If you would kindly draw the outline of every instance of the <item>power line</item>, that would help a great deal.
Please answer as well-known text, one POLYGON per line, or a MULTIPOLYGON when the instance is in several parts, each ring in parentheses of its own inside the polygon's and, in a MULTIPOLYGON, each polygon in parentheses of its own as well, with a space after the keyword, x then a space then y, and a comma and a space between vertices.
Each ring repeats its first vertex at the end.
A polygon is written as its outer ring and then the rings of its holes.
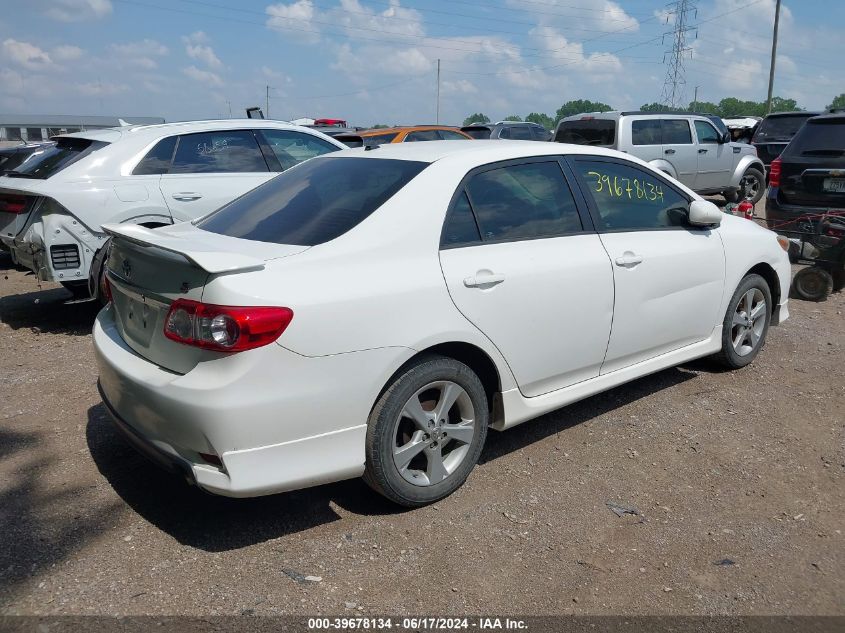
POLYGON ((690 17, 697 14, 697 8, 695 0, 677 0, 667 5, 670 15, 674 15, 674 25, 672 33, 672 50, 668 51, 669 61, 661 99, 661 102, 671 109, 677 108, 683 99, 683 94, 685 83, 683 60, 692 49, 686 43, 687 36, 696 29, 690 25, 690 17))

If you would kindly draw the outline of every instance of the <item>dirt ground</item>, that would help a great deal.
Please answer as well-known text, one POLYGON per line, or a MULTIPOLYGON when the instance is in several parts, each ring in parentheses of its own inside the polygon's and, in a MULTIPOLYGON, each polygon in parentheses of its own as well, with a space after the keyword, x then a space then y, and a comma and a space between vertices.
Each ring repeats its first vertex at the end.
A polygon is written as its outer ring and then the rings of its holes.
POLYGON ((0 259, 0 614, 347 614, 830 614, 845 615, 845 326, 845 294, 836 294, 822 304, 791 301, 791 319, 770 331, 767 346, 752 366, 736 372, 722 372, 703 361, 660 372, 503 433, 491 432, 479 466, 462 489, 441 504, 405 512, 380 499, 358 480, 252 500, 213 498, 154 468, 127 446, 111 427, 98 397, 90 334, 95 308, 89 304, 66 304, 67 292, 53 284, 39 290, 33 278, 11 268, 8 258, 0 259), (640 515, 616 516, 607 503, 636 508, 640 515))

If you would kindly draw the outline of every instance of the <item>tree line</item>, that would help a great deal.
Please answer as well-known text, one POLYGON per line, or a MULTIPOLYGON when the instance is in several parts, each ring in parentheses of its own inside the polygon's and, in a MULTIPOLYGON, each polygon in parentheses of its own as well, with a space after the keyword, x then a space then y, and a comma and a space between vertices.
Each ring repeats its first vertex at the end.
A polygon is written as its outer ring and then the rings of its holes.
MULTIPOLYGON (((726 97, 717 103, 702 101, 691 102, 686 108, 670 108, 660 103, 649 103, 641 105, 640 110, 646 112, 695 112, 705 114, 714 114, 723 118, 733 118, 745 116, 765 117, 767 113, 767 103, 743 100, 732 97, 726 97)), ((600 102, 580 99, 566 102, 552 116, 544 113, 532 112, 523 118, 518 115, 509 115, 503 120, 510 121, 523 121, 537 123, 549 130, 553 130, 557 122, 566 117, 587 112, 604 112, 613 110, 613 106, 600 102)), ((782 112, 803 110, 795 100, 775 96, 772 100, 772 112, 782 112)), ((465 118, 463 127, 474 123, 488 123, 492 120, 481 112, 472 114, 465 118)), ((826 108, 828 110, 841 109, 845 108, 845 92, 834 98, 826 108)))

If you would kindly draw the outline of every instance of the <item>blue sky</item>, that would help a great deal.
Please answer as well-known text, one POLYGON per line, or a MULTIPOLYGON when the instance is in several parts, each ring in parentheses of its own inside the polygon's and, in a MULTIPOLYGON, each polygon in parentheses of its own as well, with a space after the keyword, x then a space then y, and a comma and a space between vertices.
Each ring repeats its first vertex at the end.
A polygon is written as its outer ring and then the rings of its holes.
MULTIPOLYGON (((168 121, 241 115, 246 106, 265 104, 265 86, 270 85, 270 115, 277 119, 304 116, 347 118, 353 124, 434 122, 437 59, 441 59, 440 122, 460 123, 467 114, 482 111, 494 119, 537 111, 553 114, 560 104, 571 99, 600 100, 623 110, 660 99, 665 74, 663 33, 669 30, 664 2, 647 0, 157 0, 6 0, 0 23, 0 112, 164 116, 168 121)), ((701 100, 716 101, 726 96, 765 100, 775 0, 699 0, 686 64, 686 100, 691 102, 695 85, 701 100)), ((845 22, 845 1, 787 0, 783 6, 775 95, 794 98, 805 108, 822 108, 845 89, 841 27, 845 22)))

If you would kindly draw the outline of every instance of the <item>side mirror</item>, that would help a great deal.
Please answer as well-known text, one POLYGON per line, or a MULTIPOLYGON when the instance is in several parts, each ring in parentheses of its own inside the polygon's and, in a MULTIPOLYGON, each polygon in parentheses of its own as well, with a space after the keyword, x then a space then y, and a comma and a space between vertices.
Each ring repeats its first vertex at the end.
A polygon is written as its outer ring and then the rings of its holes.
POLYGON ((706 226, 719 225, 722 219, 723 213, 714 203, 703 200, 694 200, 690 205, 689 209, 688 220, 691 225, 698 226, 706 226))
POLYGON ((731 142, 731 134, 728 130, 728 132, 723 133, 721 138, 720 141, 721 144, 726 144, 731 142))

